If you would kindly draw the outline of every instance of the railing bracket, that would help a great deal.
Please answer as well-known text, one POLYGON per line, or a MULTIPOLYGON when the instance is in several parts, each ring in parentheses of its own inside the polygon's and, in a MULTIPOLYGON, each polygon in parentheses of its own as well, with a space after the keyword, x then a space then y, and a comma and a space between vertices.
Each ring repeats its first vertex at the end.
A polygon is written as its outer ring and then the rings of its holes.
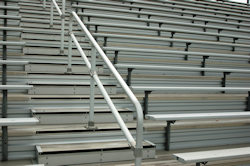
POLYGON ((169 151, 170 149, 170 143, 171 129, 171 124, 173 124, 177 121, 167 121, 167 127, 165 128, 166 134, 166 145, 165 150, 169 151))
POLYGON ((137 157, 142 157, 143 155, 143 148, 134 148, 134 156, 137 157))
POLYGON ((127 85, 130 86, 131 84, 131 74, 134 68, 128 68, 127 82, 127 85))
POLYGON ((61 19, 65 19, 65 14, 62 14, 61 17, 61 19))
MULTIPOLYGON (((209 56, 203 56, 203 59, 201 67, 205 68, 206 63, 205 65, 205 63, 207 58, 208 60, 209 56)), ((201 71, 201 75, 204 76, 205 76, 205 72, 203 71, 201 71)))
MULTIPOLYGON (((223 72, 222 85, 222 87, 226 87, 226 75, 228 75, 232 72, 223 72)), ((222 91, 222 93, 225 93, 225 91, 222 91)))
POLYGON ((250 91, 248 91, 247 103, 247 107, 246 111, 250 111, 250 91))
POLYGON ((145 116, 148 112, 148 95, 153 91, 145 91, 144 104, 144 108, 143 112, 144 116, 145 118, 145 116))

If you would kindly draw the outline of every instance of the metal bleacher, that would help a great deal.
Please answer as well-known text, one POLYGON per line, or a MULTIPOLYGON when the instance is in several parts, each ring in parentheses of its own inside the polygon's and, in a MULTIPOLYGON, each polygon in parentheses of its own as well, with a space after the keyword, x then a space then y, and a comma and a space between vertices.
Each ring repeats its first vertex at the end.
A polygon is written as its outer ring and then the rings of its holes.
POLYGON ((141 0, 34 0, 5 0, 0 2, 0 33, 2 85, 0 87, 2 94, 2 109, 0 123, 2 127, 1 138, 0 165, 8 166, 15 165, 43 165, 47 166, 70 165, 144 165, 175 165, 190 164, 233 165, 238 166, 249 163, 250 126, 250 53, 250 5, 228 1, 192 0, 159 0, 155 1, 141 0))

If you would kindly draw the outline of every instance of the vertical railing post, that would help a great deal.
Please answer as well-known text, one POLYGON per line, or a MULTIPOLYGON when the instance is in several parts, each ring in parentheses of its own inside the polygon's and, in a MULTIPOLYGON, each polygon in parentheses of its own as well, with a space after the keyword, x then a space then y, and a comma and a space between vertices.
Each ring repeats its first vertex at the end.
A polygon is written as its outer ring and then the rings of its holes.
POLYGON ((53 1, 51 0, 51 6, 50 19, 50 28, 53 28, 53 1))
POLYGON ((89 119, 88 126, 85 128, 91 129, 95 129, 97 128, 94 123, 94 108, 95 92, 95 82, 93 77, 94 77, 95 74, 96 76, 96 70, 95 72, 96 64, 96 50, 94 46, 92 46, 91 51, 91 69, 90 73, 91 77, 90 84, 90 104, 89 115, 89 119))
POLYGON ((65 19, 65 0, 62 0, 62 8, 61 23, 61 46, 60 53, 61 55, 64 54, 64 33, 65 19))
POLYGON ((72 37, 71 39, 72 27, 73 17, 74 16, 70 15, 69 22, 69 29, 68 44, 68 64, 67 73, 72 73, 72 37))
POLYGON ((43 9, 47 8, 46 7, 46 0, 43 0, 43 9))

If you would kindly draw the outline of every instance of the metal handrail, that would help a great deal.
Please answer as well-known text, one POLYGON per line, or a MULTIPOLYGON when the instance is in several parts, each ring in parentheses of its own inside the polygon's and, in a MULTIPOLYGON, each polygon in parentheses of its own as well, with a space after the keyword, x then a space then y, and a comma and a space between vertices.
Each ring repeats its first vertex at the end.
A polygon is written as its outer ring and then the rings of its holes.
MULTIPOLYGON (((65 0, 62 0, 62 9, 61 11, 58 5, 57 6, 56 0, 51 0, 50 19, 50 28, 53 28, 53 17, 54 13, 53 12, 53 8, 55 6, 58 12, 60 17, 61 17, 61 41, 60 50, 60 54, 64 54, 64 36, 65 20, 65 0), (54 3, 54 6, 53 5, 54 3)), ((44 0, 43 3, 43 7, 45 10, 46 4, 46 0, 44 0)))
MULTIPOLYGON (((77 48, 86 64, 90 72, 91 77, 96 83, 99 88, 116 119, 130 145, 130 146, 134 151, 135 161, 135 165, 137 166, 141 166, 142 152, 143 127, 143 115, 142 108, 140 103, 131 90, 117 71, 106 55, 95 40, 78 16, 73 10, 70 15, 69 30, 69 44, 68 51, 69 49, 68 62, 68 72, 71 72, 71 62, 72 39, 75 44, 76 44, 77 48), (120 116, 109 96, 104 88, 95 71, 93 67, 96 55, 95 54, 96 50, 97 51, 113 74, 136 108, 137 118, 136 139, 136 143, 132 136, 127 127, 120 116), (72 31, 73 17, 74 17, 81 27, 82 29, 90 40, 92 44, 92 59, 91 61, 92 65, 91 65, 74 35, 72 31)), ((90 102, 93 102, 93 94, 92 92, 90 98, 90 102)), ((90 123, 91 121, 91 117, 94 116, 90 114, 90 123)), ((90 112, 92 111, 91 109, 90 107, 90 112)))

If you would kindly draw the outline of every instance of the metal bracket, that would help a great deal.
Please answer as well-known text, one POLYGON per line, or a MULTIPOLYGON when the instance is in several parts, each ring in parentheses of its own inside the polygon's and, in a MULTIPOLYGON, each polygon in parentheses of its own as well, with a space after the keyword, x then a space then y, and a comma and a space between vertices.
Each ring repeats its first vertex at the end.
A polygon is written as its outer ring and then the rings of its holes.
POLYGON ((107 45, 107 38, 109 37, 104 37, 104 41, 103 46, 106 47, 107 45))
MULTIPOLYGON (((186 43, 186 46, 185 51, 188 51, 189 47, 189 45, 193 44, 191 43, 186 43)), ((188 55, 185 55, 185 58, 183 59, 188 60, 188 55)))
POLYGON ((143 112, 144 116, 145 118, 145 116, 148 112, 148 95, 153 91, 145 91, 144 104, 144 108, 143 112))
POLYGON ((97 75, 96 71, 94 71, 92 72, 89 68, 88 71, 91 77, 94 77, 92 76, 97 75))
POLYGON ((100 25, 95 25, 95 33, 98 33, 98 26, 100 25))
POLYGON ((170 138, 171 134, 171 124, 173 124, 177 121, 167 121, 167 127, 165 128, 166 134, 166 147, 165 148, 168 152, 170 149, 170 140, 171 136, 170 138))
MULTIPOLYGON (((233 38, 233 43, 236 43, 236 40, 238 40, 238 38, 233 38)), ((235 47, 233 45, 232 50, 233 51, 235 51, 235 47)))
POLYGON ((61 17, 61 19, 65 19, 65 14, 62 14, 61 17))
POLYGON ((53 28, 53 25, 50 25, 50 28, 53 28))
POLYGON ((143 155, 143 148, 134 148, 134 156, 137 157, 142 157, 143 155))
POLYGON ((94 125, 96 124, 92 121, 90 121, 89 120, 88 125, 84 126, 87 130, 94 130, 98 129, 98 127, 94 125))
POLYGON ((130 86, 131 84, 131 74, 134 68, 128 68, 127 82, 127 85, 130 86))
POLYGON ((171 32, 171 38, 173 38, 175 33, 177 32, 171 32))
POLYGON ((115 51, 114 64, 117 64, 118 62, 118 55, 119 51, 115 51))
POLYGON ((247 103, 245 104, 247 104, 247 108, 246 111, 250 111, 250 91, 248 91, 247 103))
POLYGON ((209 162, 202 162, 203 165, 205 165, 209 162))
MULTIPOLYGON (((203 56, 203 59, 201 67, 205 68, 205 63, 207 58, 208 60, 209 56, 203 56)), ((204 76, 205 76, 205 72, 203 71, 201 71, 201 75, 204 76)))
POLYGON ((64 50, 60 50, 60 54, 59 52, 60 55, 64 55, 64 50))
MULTIPOLYGON (((222 87, 226 87, 226 75, 228 75, 232 72, 223 72, 222 85, 222 87)), ((222 93, 225 93, 225 91, 222 91, 222 93)))
POLYGON ((73 35, 73 31, 71 31, 67 33, 69 34, 67 35, 71 36, 72 33, 73 35))
POLYGON ((70 75, 75 74, 72 72, 72 68, 67 68, 67 72, 64 73, 70 75))

